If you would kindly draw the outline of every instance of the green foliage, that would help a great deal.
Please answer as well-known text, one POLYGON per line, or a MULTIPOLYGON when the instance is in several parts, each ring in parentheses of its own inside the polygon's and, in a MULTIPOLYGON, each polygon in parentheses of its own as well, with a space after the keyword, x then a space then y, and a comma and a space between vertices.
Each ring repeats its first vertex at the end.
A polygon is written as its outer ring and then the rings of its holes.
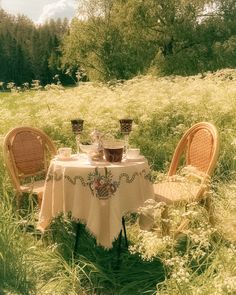
POLYGON ((1 291, 5 290, 12 291, 18 291, 19 293, 30 294, 29 290, 33 287, 35 283, 35 279, 28 280, 27 275, 28 270, 26 265, 22 264, 23 257, 26 255, 27 251, 24 247, 25 242, 21 235, 19 235, 17 226, 10 220, 11 212, 5 210, 1 210, 1 214, 0 227, 1 231, 0 244, 0 281, 1 291), (15 241, 21 244, 21 247, 16 247, 15 241))
POLYGON ((149 0, 144 1, 126 0, 103 0, 99 1, 89 0, 78 1, 78 18, 74 18, 70 25, 65 21, 51 21, 41 26, 37 27, 24 16, 14 17, 9 15, 2 10, 0 12, 1 21, 0 28, 0 81, 7 82, 13 81, 18 86, 33 79, 40 80, 43 85, 58 81, 58 77, 63 84, 73 84, 80 81, 95 80, 105 81, 130 79, 140 74, 153 73, 160 75, 178 74, 186 76, 229 67, 233 69, 236 65, 235 61, 236 11, 234 0, 220 0, 216 1, 206 0, 163 0, 159 1, 149 0), (83 79, 79 73, 84 73, 83 79), (56 81, 52 79, 56 76, 56 81))
POLYGON ((164 75, 168 74, 190 75, 204 72, 209 70, 214 71, 221 68, 230 67, 235 67, 235 21, 236 17, 235 0, 226 1, 220 0, 214 3, 210 1, 193 1, 171 0, 156 1, 152 0, 142 1, 129 0, 125 1, 116 0, 112 1, 103 0, 97 2, 91 1, 80 1, 78 10, 81 14, 81 20, 73 20, 69 35, 65 37, 63 44, 63 63, 65 67, 76 68, 82 67, 86 69, 88 75, 91 80, 129 79, 140 73, 150 72, 164 75))
POLYGON ((91 80, 100 80, 127 79, 134 76, 136 73, 143 72, 147 66, 151 61, 151 57, 153 54, 153 48, 149 49, 145 38, 134 34, 134 29, 129 20, 125 19, 123 9, 120 13, 118 9, 116 10, 116 17, 112 16, 108 19, 99 18, 85 21, 74 20, 71 25, 70 30, 70 34, 64 38, 63 55, 62 59, 65 68, 70 67, 81 67, 85 68, 88 75, 91 80), (122 18, 122 25, 129 29, 124 30, 121 28, 119 22, 122 18))
POLYGON ((48 23, 37 27, 27 18, 23 16, 14 17, 1 10, 0 11, 0 61, 0 80, 6 83, 13 81, 16 85, 20 85, 26 82, 32 83, 30 82, 35 79, 40 80, 42 84, 52 83, 55 74, 60 74, 62 82, 65 77, 60 68, 60 57, 61 53, 59 47, 62 36, 67 31, 68 25, 67 21, 62 22, 60 19, 56 21, 52 20, 48 23))

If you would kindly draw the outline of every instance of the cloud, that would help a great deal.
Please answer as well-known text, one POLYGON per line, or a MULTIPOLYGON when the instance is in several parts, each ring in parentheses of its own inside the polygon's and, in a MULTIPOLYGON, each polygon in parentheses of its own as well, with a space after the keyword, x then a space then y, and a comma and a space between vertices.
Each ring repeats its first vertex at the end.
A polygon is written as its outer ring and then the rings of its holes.
POLYGON ((76 5, 74 0, 59 0, 59 1, 48 4, 43 7, 43 11, 39 18, 37 22, 39 24, 41 24, 45 22, 50 19, 65 18, 66 16, 69 20, 70 19, 75 15, 75 9, 76 5))

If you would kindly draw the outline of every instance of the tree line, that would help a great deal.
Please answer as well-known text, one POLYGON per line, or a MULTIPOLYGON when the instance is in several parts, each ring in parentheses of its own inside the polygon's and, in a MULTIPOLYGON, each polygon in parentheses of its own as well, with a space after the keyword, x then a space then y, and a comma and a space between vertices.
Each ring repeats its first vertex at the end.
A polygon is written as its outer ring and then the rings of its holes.
POLYGON ((29 83, 33 80, 39 80, 43 85, 51 83, 57 79, 58 75, 67 82, 67 78, 61 66, 61 53, 60 46, 63 37, 69 29, 69 25, 67 20, 53 20, 43 25, 37 27, 31 20, 24 16, 13 16, 0 9, 0 81, 7 83, 14 82, 16 85, 20 85, 24 83, 29 83))
POLYGON ((34 79, 40 79, 44 84, 51 82, 57 74, 65 84, 75 80, 85 79, 108 81, 114 79, 129 79, 140 74, 151 73, 161 75, 190 75, 223 68, 236 66, 236 0, 218 0, 214 1, 204 0, 78 0, 78 17, 74 18, 70 24, 65 21, 51 21, 43 26, 37 27, 25 17, 14 18, 1 11, 0 16, 0 80, 9 81, 20 83, 34 79))

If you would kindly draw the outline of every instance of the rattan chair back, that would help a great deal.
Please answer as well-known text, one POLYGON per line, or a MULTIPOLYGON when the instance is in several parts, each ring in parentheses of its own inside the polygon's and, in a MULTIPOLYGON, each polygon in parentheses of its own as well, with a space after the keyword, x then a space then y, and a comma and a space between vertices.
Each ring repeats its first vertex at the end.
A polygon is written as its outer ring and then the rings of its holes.
POLYGON ((50 158, 56 154, 56 148, 52 141, 45 133, 40 130, 36 128, 30 127, 16 127, 7 133, 4 140, 3 147, 4 158, 6 165, 6 167, 12 180, 14 186, 17 191, 20 191, 21 182, 25 179, 31 177, 39 175, 45 175, 48 167, 50 158))
POLYGON ((205 173, 206 175, 211 176, 215 168, 217 161, 219 153, 219 142, 218 133, 216 128, 213 124, 206 122, 201 122, 194 125, 189 129, 186 132, 181 139, 176 148, 172 159, 168 174, 170 176, 176 174, 182 155, 185 159, 184 165, 190 165, 196 168, 200 171, 205 173))

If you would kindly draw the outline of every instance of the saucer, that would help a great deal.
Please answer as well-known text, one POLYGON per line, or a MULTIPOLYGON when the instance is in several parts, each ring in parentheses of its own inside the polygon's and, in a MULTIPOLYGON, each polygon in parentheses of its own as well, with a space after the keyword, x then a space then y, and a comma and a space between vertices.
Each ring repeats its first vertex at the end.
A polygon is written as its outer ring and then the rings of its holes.
POLYGON ((78 159, 78 155, 72 155, 69 157, 61 157, 58 155, 53 159, 60 161, 68 161, 77 160, 78 159))
POLYGON ((133 162, 137 161, 141 161, 145 159, 146 158, 142 155, 138 155, 140 156, 134 158, 132 157, 133 158, 127 157, 126 156, 126 160, 129 161, 135 161, 133 162))

